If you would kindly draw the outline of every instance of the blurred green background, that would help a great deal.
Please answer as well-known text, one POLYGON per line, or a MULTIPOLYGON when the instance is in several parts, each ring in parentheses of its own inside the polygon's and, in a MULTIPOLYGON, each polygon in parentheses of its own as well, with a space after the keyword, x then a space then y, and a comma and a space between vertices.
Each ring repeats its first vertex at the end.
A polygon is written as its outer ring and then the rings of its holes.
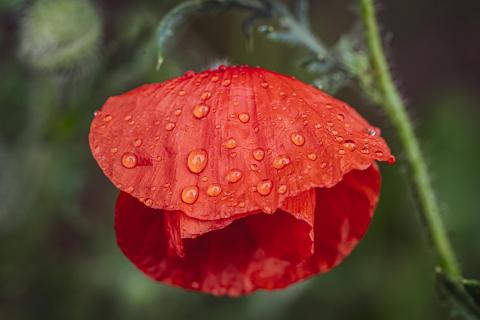
MULTIPOLYGON (((294 75, 306 81, 312 79, 295 61, 305 53, 303 49, 270 42, 257 33, 253 52, 248 50, 239 27, 245 16, 239 12, 193 18, 175 37, 161 71, 155 72, 154 32, 159 19, 179 1, 57 0, 0 0, 0 319, 369 319, 449 319, 449 314, 438 298, 434 284, 434 259, 406 183, 402 156, 393 131, 380 110, 365 103, 357 92, 347 89, 336 94, 356 107, 374 124, 381 127, 399 159, 395 167, 382 166, 383 182, 381 202, 366 238, 343 264, 331 272, 277 292, 261 292, 239 299, 218 298, 168 287, 148 280, 125 258, 115 244, 113 226, 113 208, 117 191, 102 174, 90 154, 87 137, 92 114, 107 98, 146 82, 158 81, 179 75, 188 69, 201 70, 216 62, 225 60, 233 64, 252 64, 294 75)), ((480 279, 480 204, 479 200, 480 107, 480 1, 466 0, 381 0, 378 5, 391 61, 421 138, 440 198, 447 226, 467 277, 480 279)), ((314 30, 326 43, 332 43, 355 22, 355 2, 351 0, 312 1, 311 18, 314 30)))

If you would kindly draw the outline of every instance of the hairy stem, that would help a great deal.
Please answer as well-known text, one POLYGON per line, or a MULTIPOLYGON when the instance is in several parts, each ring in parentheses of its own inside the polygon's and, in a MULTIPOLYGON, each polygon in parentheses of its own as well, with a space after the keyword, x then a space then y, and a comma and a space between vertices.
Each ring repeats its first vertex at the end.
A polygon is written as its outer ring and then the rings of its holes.
POLYGON ((361 16, 364 26, 366 39, 371 61, 376 77, 376 81, 381 93, 381 105, 384 109, 395 129, 405 154, 413 189, 419 205, 419 211, 426 225, 438 258, 439 265, 447 275, 456 280, 461 277, 460 269, 450 243, 443 223, 435 193, 432 187, 428 170, 417 139, 415 135, 412 123, 408 115, 404 104, 394 83, 386 60, 379 33, 373 1, 369 0, 358 0, 361 10, 361 16))

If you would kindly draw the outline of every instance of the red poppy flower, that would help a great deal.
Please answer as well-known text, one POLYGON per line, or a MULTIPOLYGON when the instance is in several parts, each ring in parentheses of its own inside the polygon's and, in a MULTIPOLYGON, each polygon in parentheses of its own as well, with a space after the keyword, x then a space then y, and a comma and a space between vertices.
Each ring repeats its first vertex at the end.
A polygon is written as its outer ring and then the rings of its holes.
POLYGON ((281 288, 315 274, 326 272, 340 263, 351 251, 366 232, 379 196, 380 176, 376 161, 395 161, 378 129, 370 125, 348 105, 301 81, 257 67, 233 66, 198 73, 188 72, 183 76, 158 84, 147 84, 119 96, 109 98, 92 122, 89 140, 94 157, 106 175, 121 191, 115 208, 115 225, 118 244, 128 258, 149 277, 162 282, 217 295, 239 296, 260 289, 281 288))

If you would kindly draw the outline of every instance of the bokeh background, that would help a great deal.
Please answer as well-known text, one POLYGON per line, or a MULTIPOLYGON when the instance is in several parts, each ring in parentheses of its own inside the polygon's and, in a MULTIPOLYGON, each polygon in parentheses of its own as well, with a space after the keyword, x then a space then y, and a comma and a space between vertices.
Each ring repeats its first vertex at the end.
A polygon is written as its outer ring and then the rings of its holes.
MULTIPOLYGON (((336 94, 356 107, 373 123, 382 128, 399 159, 396 166, 382 166, 383 185, 381 202, 366 238, 347 260, 333 271, 277 292, 261 292, 239 299, 218 298, 168 287, 148 280, 122 255, 115 243, 113 227, 113 208, 117 191, 103 175, 90 154, 87 137, 92 114, 107 98, 146 82, 158 81, 179 75, 188 69, 201 70, 222 59, 235 64, 259 65, 309 81, 311 77, 295 60, 305 54, 304 49, 270 42, 260 34, 255 35, 254 50, 249 51, 239 27, 245 16, 239 12, 193 18, 179 30, 159 72, 155 71, 154 31, 161 17, 179 1, 59 0, 0 0, 0 319, 253 319, 448 319, 449 315, 439 299, 434 284, 434 258, 413 203, 405 178, 403 160, 393 131, 380 109, 367 104, 355 90, 346 89, 336 94)), ((453 243, 467 277, 480 279, 480 171, 478 167, 480 156, 480 2, 476 0, 382 0, 377 2, 394 73, 407 101, 428 159, 453 243)), ((327 43, 332 43, 355 23, 355 1, 349 0, 312 1, 311 18, 314 30, 327 43)))

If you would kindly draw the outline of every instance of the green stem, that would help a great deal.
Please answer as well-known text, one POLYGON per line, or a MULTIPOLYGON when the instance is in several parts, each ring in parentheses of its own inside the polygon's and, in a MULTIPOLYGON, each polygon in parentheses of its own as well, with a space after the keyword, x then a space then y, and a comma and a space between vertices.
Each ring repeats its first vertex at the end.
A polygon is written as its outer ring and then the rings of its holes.
POLYGON ((445 273, 453 279, 460 279, 461 273, 443 223, 435 193, 432 187, 427 166, 415 135, 412 123, 408 115, 404 104, 394 83, 386 60, 379 33, 373 1, 369 0, 358 0, 361 10, 361 15, 365 30, 365 35, 373 68, 376 74, 376 81, 381 93, 382 106, 396 130, 405 154, 410 176, 421 214, 425 222, 438 258, 438 263, 445 273))

